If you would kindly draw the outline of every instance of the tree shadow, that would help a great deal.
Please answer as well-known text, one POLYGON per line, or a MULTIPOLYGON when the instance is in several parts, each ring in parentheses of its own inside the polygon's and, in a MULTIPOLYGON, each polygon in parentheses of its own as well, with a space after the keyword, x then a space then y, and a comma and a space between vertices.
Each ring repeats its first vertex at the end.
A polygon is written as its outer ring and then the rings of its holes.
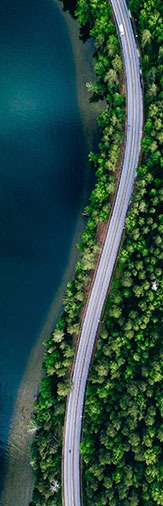
POLYGON ((63 3, 63 9, 64 11, 68 11, 73 18, 75 18, 75 12, 77 5, 77 0, 58 0, 63 3))
MULTIPOLYGON (((77 6, 77 0, 59 0, 63 5, 63 11, 67 12, 68 10, 69 14, 74 18, 72 19, 76 19, 75 13, 77 6)), ((80 39, 84 44, 90 37, 90 24, 88 23, 87 22, 85 26, 80 26, 80 39)))

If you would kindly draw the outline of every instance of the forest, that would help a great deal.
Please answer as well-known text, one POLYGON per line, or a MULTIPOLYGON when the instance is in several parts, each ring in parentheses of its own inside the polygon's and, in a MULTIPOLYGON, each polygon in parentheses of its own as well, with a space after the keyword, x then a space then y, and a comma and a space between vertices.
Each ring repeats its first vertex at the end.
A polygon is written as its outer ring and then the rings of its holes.
POLYGON ((135 506, 139 505, 144 506, 163 505, 163 462, 161 448, 163 437, 162 410, 162 393, 161 389, 163 357, 161 323, 162 282, 161 278, 162 272, 162 227, 161 204, 162 191, 161 170, 163 159, 161 152, 163 136, 162 124, 163 114, 162 101, 163 67, 162 63, 163 51, 163 30, 161 14, 161 2, 157 1, 136 2, 131 0, 129 4, 132 13, 137 18, 136 27, 138 31, 144 83, 145 117, 141 164, 137 171, 137 180, 131 208, 126 220, 126 229, 125 238, 104 313, 98 338, 96 351, 89 377, 86 399, 84 424, 81 451, 83 462, 83 477, 84 505, 135 506))
MULTIPOLYGON (((161 211, 161 168, 163 161, 161 150, 163 136, 162 132, 163 34, 161 0, 129 0, 129 6, 135 21, 141 53, 144 95, 144 133, 142 143, 141 165, 137 168, 137 178, 132 203, 126 220, 125 235, 104 312, 88 383, 81 450, 82 464, 83 501, 85 506, 120 505, 144 506, 163 505, 163 498, 161 485, 163 465, 161 458, 161 443, 163 438, 161 386, 163 355, 161 348, 161 254, 161 234, 162 230, 161 211)), ((94 39, 94 56, 96 79, 94 83, 86 83, 91 100, 105 99, 106 108, 99 118, 100 141, 98 153, 91 152, 89 157, 96 174, 96 183, 85 212, 88 219, 79 247, 81 254, 76 266, 74 279, 68 283, 64 301, 64 311, 53 332, 45 344, 46 349, 43 367, 44 372, 38 397, 34 407, 35 414, 31 426, 35 435, 31 451, 31 462, 34 472, 35 485, 31 505, 62 505, 61 471, 63 430, 67 395, 71 388, 71 371, 76 345, 82 322, 83 309, 89 293, 92 278, 101 249, 100 231, 107 226, 110 211, 119 178, 119 165, 122 157, 125 126, 125 84, 120 46, 116 33, 110 6, 106 0, 78 0, 75 13, 81 26, 81 36, 86 37, 89 33, 94 39)), ((63 8, 69 8, 66 1, 63 8)))

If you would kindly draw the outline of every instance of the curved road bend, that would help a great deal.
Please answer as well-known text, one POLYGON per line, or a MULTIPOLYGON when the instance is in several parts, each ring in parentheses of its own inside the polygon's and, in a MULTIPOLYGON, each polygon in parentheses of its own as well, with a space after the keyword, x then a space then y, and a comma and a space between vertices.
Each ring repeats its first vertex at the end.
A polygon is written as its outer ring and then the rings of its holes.
POLYGON ((131 23, 125 0, 111 0, 113 10, 118 28, 121 23, 124 29, 124 35, 121 35, 121 40, 126 76, 128 110, 127 111, 127 135, 124 159, 119 187, 108 231, 87 309, 82 330, 74 368, 73 381, 73 388, 69 396, 68 400, 65 424, 65 433, 63 453, 63 496, 64 506, 81 506, 80 475, 80 457, 79 448, 81 432, 82 417, 86 385, 92 353, 99 322, 110 282, 122 235, 124 226, 125 218, 132 194, 136 168, 138 163, 142 130, 143 113, 142 104, 142 95, 140 81, 140 74, 138 54, 131 23))

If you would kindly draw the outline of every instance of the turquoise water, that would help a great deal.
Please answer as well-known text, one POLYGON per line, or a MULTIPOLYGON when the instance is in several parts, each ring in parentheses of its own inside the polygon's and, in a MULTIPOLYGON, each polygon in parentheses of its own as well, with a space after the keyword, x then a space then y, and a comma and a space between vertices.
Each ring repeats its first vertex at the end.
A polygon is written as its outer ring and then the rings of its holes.
POLYGON ((85 184, 86 158, 85 142, 77 99, 75 80, 75 70, 69 38, 66 25, 56 5, 47 0, 1 0, 0 7, 0 207, 0 325, 0 461, 1 477, 7 449, 7 435, 13 407, 18 387, 20 383, 30 351, 43 325, 46 314, 63 276, 76 224, 83 199, 83 193, 85 184))

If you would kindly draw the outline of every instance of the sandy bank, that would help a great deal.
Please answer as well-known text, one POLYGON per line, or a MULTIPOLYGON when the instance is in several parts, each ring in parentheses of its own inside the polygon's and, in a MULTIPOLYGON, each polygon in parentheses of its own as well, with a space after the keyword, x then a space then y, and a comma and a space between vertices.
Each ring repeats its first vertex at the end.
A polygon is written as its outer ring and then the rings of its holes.
POLYGON ((74 266, 77 260, 77 251, 74 247, 79 240, 83 226, 83 220, 81 219, 77 226, 72 245, 68 261, 68 265, 65 271, 61 285, 53 301, 46 317, 46 321, 37 341, 30 354, 27 364, 26 369, 19 388, 14 410, 8 441, 8 459, 4 487, 0 502, 0 506, 28 506, 31 499, 33 483, 32 476, 32 469, 30 466, 30 446, 32 439, 32 435, 28 432, 28 428, 32 415, 34 399, 37 394, 41 377, 41 366, 45 349, 42 343, 46 340, 53 328, 61 310, 62 300, 64 295, 67 282, 71 277, 74 270, 74 266))
MULTIPOLYGON (((32 414, 34 398, 38 390, 41 374, 41 366, 43 358, 43 348, 42 343, 49 335, 60 312, 62 300, 64 294, 67 281, 71 278, 77 257, 77 251, 74 247, 75 243, 79 241, 80 236, 83 225, 83 221, 81 217, 76 230, 74 237, 67 268, 64 275, 62 284, 50 307, 45 324, 39 336, 37 343, 32 350, 30 355, 22 381, 19 388, 11 425, 8 443, 9 450, 5 481, 0 503, 1 506, 28 506, 32 495, 32 471, 30 465, 30 458, 29 449, 31 441, 31 436, 28 432, 27 428, 32 414)), ((89 147, 91 147, 96 124, 95 120, 99 113, 99 105, 89 105, 89 99, 85 84, 87 81, 91 80, 93 71, 90 57, 91 53, 91 46, 88 42, 85 46, 78 39, 79 30, 77 22, 72 19, 68 13, 63 13, 65 19, 68 27, 71 42, 76 71, 76 83, 79 105, 84 129, 89 147)), ((62 2, 57 2, 59 9, 62 10, 62 2)))

